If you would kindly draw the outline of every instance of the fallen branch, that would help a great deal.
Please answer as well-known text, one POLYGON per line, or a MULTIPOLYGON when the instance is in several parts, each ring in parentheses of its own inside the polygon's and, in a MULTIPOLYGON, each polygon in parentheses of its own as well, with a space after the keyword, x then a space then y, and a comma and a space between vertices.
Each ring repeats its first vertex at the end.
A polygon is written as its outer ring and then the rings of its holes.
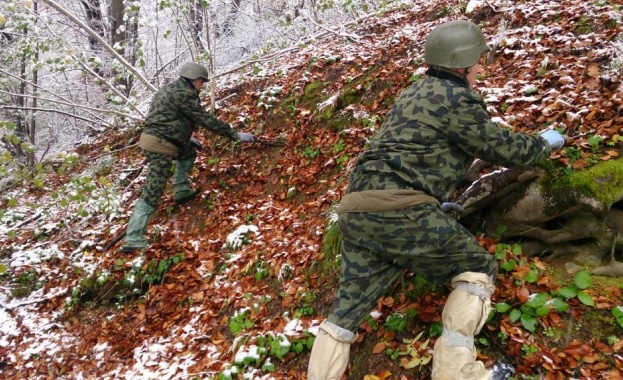
POLYGON ((103 251, 104 253, 106 252, 120 241, 126 236, 126 229, 124 229, 123 232, 122 232, 107 242, 103 247, 103 251))

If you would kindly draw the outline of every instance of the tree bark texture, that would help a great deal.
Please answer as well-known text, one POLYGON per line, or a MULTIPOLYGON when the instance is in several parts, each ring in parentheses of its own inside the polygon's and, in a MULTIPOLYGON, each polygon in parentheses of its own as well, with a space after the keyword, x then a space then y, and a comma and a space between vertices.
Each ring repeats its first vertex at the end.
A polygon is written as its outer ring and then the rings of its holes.
MULTIPOLYGON (((502 242, 521 244, 523 253, 532 256, 539 255, 553 260, 562 258, 577 265, 593 267, 596 274, 612 276, 623 276, 623 212, 623 188, 619 191, 612 203, 606 203, 594 196, 571 186, 549 187, 543 181, 548 174, 543 170, 536 168, 515 168, 497 170, 482 176, 470 185, 455 201, 464 205, 465 210, 457 216, 466 227, 474 232, 482 231, 491 236, 499 237, 502 242)), ((604 186, 619 186, 615 182, 604 186)), ((608 176, 594 180, 607 179, 608 176)), ((612 176, 611 181, 618 180, 612 176)))
MULTIPOLYGON (((85 12, 85 16, 88 26, 103 39, 107 38, 106 37, 103 16, 101 9, 101 4, 99 0, 81 0, 81 4, 83 5, 85 12)), ((102 46, 98 42, 98 41, 94 36, 88 35, 88 40, 90 47, 93 52, 99 52, 102 50, 102 46)))

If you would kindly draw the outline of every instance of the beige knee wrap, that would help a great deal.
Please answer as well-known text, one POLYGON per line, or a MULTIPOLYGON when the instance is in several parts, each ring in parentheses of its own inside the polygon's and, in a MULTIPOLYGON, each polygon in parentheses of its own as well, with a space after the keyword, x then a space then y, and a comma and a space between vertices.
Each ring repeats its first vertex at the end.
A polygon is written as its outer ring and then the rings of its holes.
POLYGON ((474 335, 478 334, 486 321, 491 308, 490 296, 494 290, 489 277, 484 273, 466 272, 452 278, 452 285, 454 289, 450 294, 442 314, 443 333, 434 346, 432 380, 488 380, 488 373, 482 362, 476 361, 476 351, 474 345, 474 335))
POLYGON ((356 340, 356 334, 327 321, 323 321, 314 342, 308 367, 308 380, 339 380, 346 370, 349 360, 350 344, 356 340))

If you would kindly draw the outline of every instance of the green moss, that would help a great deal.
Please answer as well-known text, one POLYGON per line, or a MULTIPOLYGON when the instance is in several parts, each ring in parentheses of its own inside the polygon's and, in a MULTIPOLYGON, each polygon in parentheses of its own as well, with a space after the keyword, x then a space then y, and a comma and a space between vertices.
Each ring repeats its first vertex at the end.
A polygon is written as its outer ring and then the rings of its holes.
POLYGON ((617 201, 623 194, 623 159, 602 161, 591 167, 580 171, 573 171, 549 160, 542 162, 539 166, 543 168, 548 174, 542 179, 540 184, 545 191, 556 191, 566 187, 578 193, 597 200, 605 205, 610 205, 617 201))
POLYGON ((317 80, 313 82, 308 84, 304 87, 304 92, 303 96, 301 100, 305 102, 318 99, 320 96, 320 91, 321 93, 323 87, 323 83, 322 80, 317 80))
POLYGON ((593 197, 606 205, 611 205, 620 197, 623 192, 623 158, 616 160, 611 160, 602 162, 586 170, 571 172, 568 176, 569 185, 573 188, 588 196, 593 197))
POLYGON ((346 107, 351 104, 357 103, 360 99, 360 95, 359 95, 358 91, 352 88, 345 88, 340 94, 338 98, 338 101, 337 108, 341 109, 346 107))

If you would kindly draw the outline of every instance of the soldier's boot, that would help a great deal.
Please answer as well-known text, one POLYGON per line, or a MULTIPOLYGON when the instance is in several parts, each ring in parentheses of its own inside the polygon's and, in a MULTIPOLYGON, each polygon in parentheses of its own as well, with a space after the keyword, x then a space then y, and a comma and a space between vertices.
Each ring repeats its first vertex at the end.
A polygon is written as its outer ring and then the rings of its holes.
POLYGON ((173 177, 174 197, 174 202, 179 205, 183 204, 195 198, 199 192, 199 190, 191 189, 188 177, 194 163, 193 160, 178 160, 175 172, 173 177))
POLYGON ((350 346, 356 339, 356 334, 348 330, 342 328, 328 321, 324 321, 321 325, 313 345, 309 362, 307 376, 308 380, 340 380, 348 365, 349 359, 350 346))
POLYGON ((474 336, 479 333, 486 320, 491 309, 490 297, 494 289, 491 279, 485 273, 465 272, 452 279, 451 284, 454 289, 450 294, 442 313, 443 333, 434 345, 432 380, 491 380, 491 375, 482 362, 476 360, 476 350, 474 344, 474 336))
POLYGON ((149 218, 155 209, 141 199, 135 201, 134 210, 128 222, 124 244, 121 250, 125 253, 131 253, 146 248, 148 244, 148 239, 144 236, 146 231, 149 218))

